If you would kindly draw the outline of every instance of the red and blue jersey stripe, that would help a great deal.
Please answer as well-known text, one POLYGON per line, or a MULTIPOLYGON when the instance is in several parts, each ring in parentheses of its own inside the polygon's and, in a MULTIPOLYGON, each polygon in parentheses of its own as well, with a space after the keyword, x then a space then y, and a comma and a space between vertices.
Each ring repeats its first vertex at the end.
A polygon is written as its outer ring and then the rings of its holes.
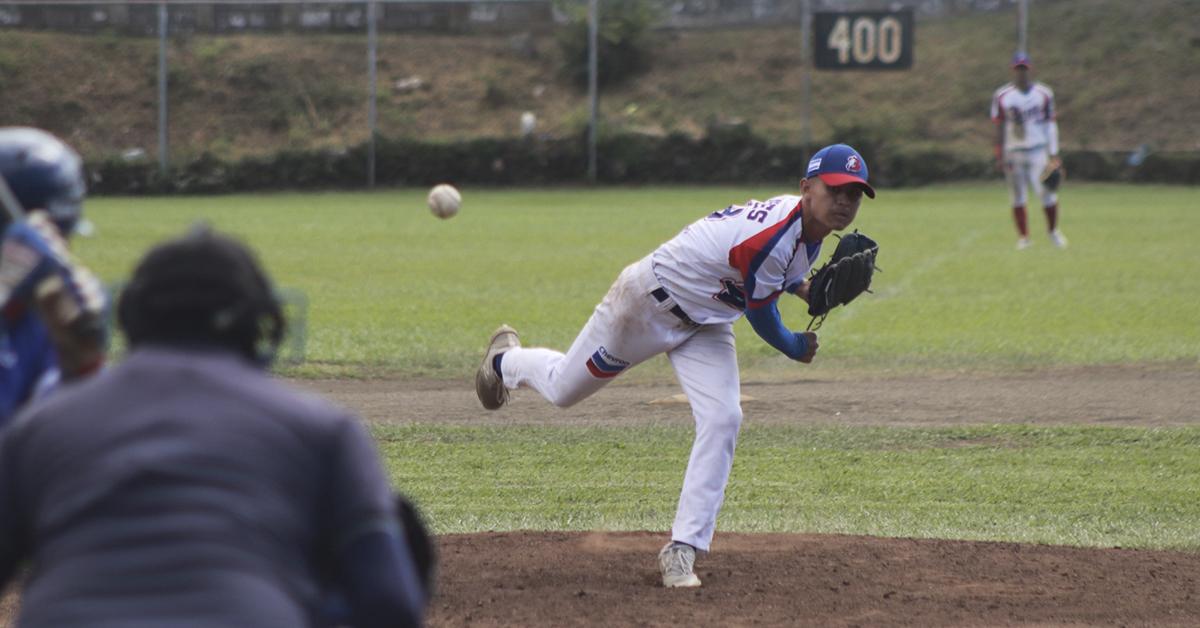
POLYGON ((783 239, 785 234, 801 219, 801 209, 798 205, 790 211, 785 219, 733 247, 729 253, 729 264, 740 271, 744 281, 744 290, 747 308, 756 309, 774 301, 781 294, 782 290, 776 290, 764 297, 758 298, 754 297, 757 280, 756 276, 758 271, 783 239))

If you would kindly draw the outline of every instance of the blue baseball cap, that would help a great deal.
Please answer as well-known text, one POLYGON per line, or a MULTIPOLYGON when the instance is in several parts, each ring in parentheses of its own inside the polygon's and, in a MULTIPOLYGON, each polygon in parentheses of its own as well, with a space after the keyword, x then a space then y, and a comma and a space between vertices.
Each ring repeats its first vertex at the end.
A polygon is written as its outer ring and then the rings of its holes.
POLYGON ((1022 66, 1027 67, 1031 67, 1031 58, 1025 53, 1017 53, 1012 57, 1011 66, 1013 68, 1022 66))
POLYGON ((806 178, 817 176, 826 184, 832 186, 838 186, 854 183, 861 185, 866 195, 870 198, 875 198, 875 193, 872 187, 867 183, 868 175, 867 167, 861 155, 850 146, 843 144, 837 144, 823 148, 814 155, 808 165, 806 178))

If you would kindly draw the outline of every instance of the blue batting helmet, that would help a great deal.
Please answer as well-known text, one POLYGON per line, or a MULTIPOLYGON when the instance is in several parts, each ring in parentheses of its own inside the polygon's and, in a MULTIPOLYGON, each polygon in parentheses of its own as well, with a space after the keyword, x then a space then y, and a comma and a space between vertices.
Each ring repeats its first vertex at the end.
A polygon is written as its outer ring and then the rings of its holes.
MULTIPOLYGON (((0 132, 0 174, 5 180, 23 211, 44 209, 65 237, 71 234, 80 218, 86 189, 82 159, 75 150, 49 132, 29 127, 1 127, 0 132)), ((9 212, 0 212, 0 230, 10 222, 9 212)))

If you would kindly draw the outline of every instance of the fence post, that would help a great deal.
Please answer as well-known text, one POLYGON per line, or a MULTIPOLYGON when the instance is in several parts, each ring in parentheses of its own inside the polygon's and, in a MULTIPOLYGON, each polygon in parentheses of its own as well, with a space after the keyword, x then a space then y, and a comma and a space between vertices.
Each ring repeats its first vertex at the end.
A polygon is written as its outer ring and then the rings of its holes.
POLYGON ((590 123, 589 130, 587 179, 589 183, 595 183, 597 179, 597 151, 598 115, 598 0, 588 0, 588 55, 590 123))
POLYGON ((1028 10, 1029 0, 1019 0, 1018 5, 1018 31, 1017 36, 1018 42, 1018 52, 1023 53, 1028 53, 1027 44, 1028 10))
POLYGON ((374 188, 376 183, 376 94, 377 23, 376 16, 377 2, 372 1, 367 3, 368 35, 369 102, 368 121, 369 130, 368 149, 368 162, 367 166, 368 174, 368 188, 374 188))
POLYGON ((159 161, 160 176, 165 180, 167 173, 168 130, 167 123, 168 117, 167 94, 167 54, 168 8, 166 2, 160 2, 158 14, 159 47, 158 80, 158 95, 159 105, 158 109, 159 161))
POLYGON ((801 27, 801 69, 802 73, 801 118, 801 147, 802 153, 801 157, 802 179, 811 153, 811 145, 809 112, 810 83, 811 67, 813 55, 811 51, 811 41, 812 21, 811 0, 803 0, 802 4, 801 27))

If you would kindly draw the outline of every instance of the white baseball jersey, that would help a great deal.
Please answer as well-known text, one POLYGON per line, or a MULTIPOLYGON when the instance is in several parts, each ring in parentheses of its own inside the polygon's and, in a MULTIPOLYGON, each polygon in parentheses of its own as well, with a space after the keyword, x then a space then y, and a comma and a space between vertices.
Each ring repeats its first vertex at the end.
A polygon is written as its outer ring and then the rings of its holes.
POLYGON ((803 281, 820 253, 821 242, 805 243, 802 238, 800 196, 784 195, 761 201, 754 200, 716 212, 688 226, 677 236, 660 247, 652 256, 655 276, 693 321, 702 324, 733 322, 747 311, 770 303, 786 290, 791 291, 803 281))
POLYGON ((1059 149, 1054 94, 1050 88, 1040 82, 1033 82, 1028 90, 1023 92, 1013 83, 1006 84, 995 91, 992 101, 990 115, 993 122, 1004 122, 1004 146, 1005 150, 1028 150, 1042 148, 1052 155, 1057 154, 1059 149))
POLYGON ((786 289, 792 289, 803 281, 820 252, 820 243, 802 242, 800 196, 781 196, 764 201, 752 201, 716 212, 688 226, 680 234, 622 272, 566 353, 542 347, 514 347, 505 353, 500 366, 504 384, 509 390, 531 387, 554 404, 565 408, 586 399, 625 371, 657 355, 666 353, 695 415, 696 434, 672 528, 672 539, 708 551, 730 473, 742 412, 733 322, 750 309, 770 304, 786 289))

